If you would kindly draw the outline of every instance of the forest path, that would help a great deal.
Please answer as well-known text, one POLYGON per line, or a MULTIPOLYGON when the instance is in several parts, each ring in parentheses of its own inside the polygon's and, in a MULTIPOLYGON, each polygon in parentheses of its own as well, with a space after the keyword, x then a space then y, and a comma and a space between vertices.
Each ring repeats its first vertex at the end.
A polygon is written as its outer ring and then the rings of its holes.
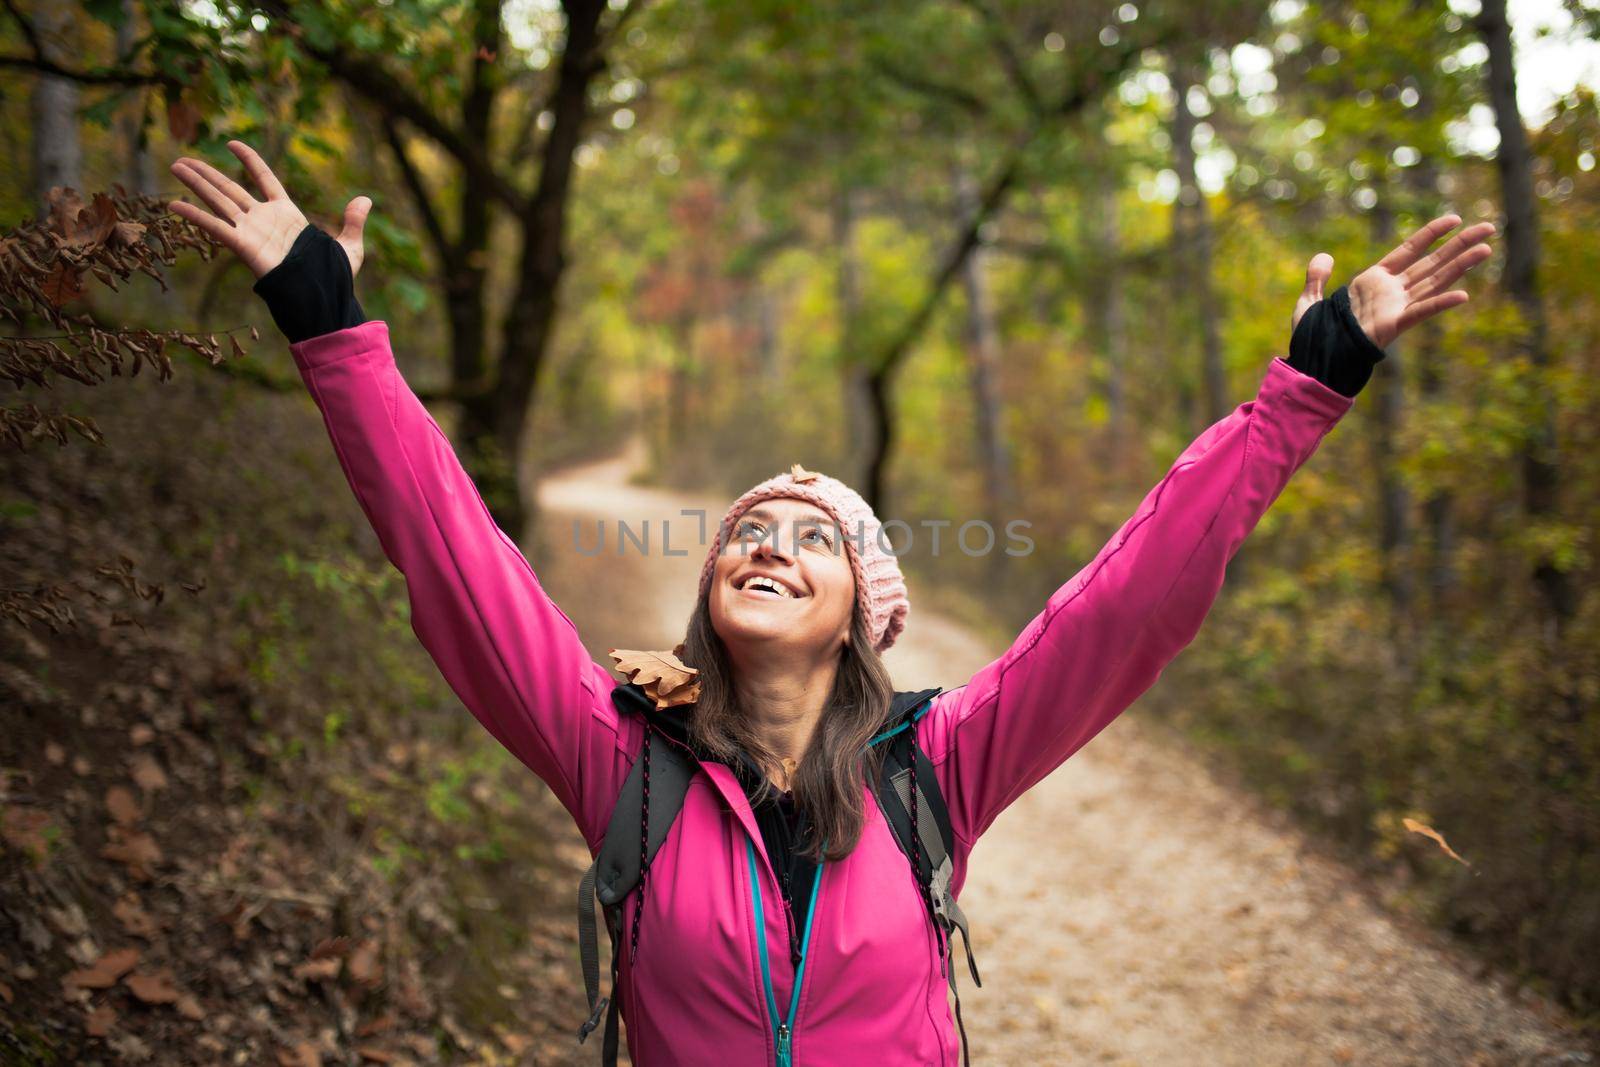
MULTIPOLYGON (((1195 759, 1156 737, 1135 713, 1124 716, 1005 812, 976 846, 961 901, 971 921, 982 989, 960 967, 962 1005, 974 1065, 1075 1063, 1160 1065, 1539 1064, 1594 1062, 1580 1040, 1563 1031, 1563 1014, 1536 998, 1514 996, 1438 933, 1383 911, 1354 872, 1332 860, 1248 794, 1220 783, 1195 759)), ((552 473, 541 482, 540 505, 566 572, 550 589, 586 633, 631 648, 669 648, 682 638, 711 533, 731 500, 630 486, 639 458, 636 445, 617 457, 552 473), (632 546, 617 560, 617 520, 639 533, 649 518, 649 553, 632 546), (600 518, 605 520, 604 551, 568 568, 573 541, 593 550, 600 518), (629 589, 626 612, 591 594, 621 584, 629 589), (663 554, 660 538, 666 518, 671 526, 671 556, 663 554)), ((1000 654, 954 620, 915 607, 906 632, 885 657, 898 688, 956 687, 1000 654)), ((572 1062, 592 1062, 587 1047, 572 1062)))

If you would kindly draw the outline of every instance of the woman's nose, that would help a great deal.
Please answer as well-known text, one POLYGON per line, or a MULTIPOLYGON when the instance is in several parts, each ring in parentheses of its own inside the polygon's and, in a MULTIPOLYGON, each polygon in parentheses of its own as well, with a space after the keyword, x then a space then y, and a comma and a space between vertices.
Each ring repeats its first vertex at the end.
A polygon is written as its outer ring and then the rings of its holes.
POLYGON ((761 558, 765 556, 770 556, 785 562, 792 562, 792 555, 785 550, 781 543, 782 533, 774 529, 771 536, 758 539, 751 551, 752 558, 761 558))

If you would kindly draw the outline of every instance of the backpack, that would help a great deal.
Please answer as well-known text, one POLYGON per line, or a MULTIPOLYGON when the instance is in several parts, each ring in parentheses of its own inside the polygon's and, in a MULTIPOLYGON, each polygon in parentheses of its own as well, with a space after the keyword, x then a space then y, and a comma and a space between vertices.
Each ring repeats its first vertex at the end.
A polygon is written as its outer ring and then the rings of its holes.
MULTIPOLYGON (((581 1044, 606 1015, 602 1059, 603 1067, 616 1067, 618 1052, 618 1007, 615 997, 621 935, 622 900, 638 885, 642 874, 640 840, 647 830, 647 857, 652 860, 676 818, 697 764, 681 720, 660 710, 639 684, 617 685, 611 696, 621 713, 642 715, 646 728, 669 742, 652 748, 648 761, 637 758, 622 786, 600 852, 580 881, 577 904, 580 955, 590 1013, 578 1031, 581 1044), (600 997, 598 941, 595 904, 598 897, 611 943, 611 997, 600 997), (641 822, 646 772, 649 778, 647 822, 641 822)), ((895 693, 884 728, 868 745, 887 744, 881 775, 871 786, 897 843, 914 869, 928 915, 933 926, 954 1000, 964 1065, 971 1067, 954 969, 950 964, 954 929, 961 930, 969 971, 976 986, 982 985, 972 952, 966 917, 951 893, 953 834, 947 808, 929 759, 915 748, 916 834, 920 847, 914 849, 911 812, 913 729, 941 688, 895 693)))

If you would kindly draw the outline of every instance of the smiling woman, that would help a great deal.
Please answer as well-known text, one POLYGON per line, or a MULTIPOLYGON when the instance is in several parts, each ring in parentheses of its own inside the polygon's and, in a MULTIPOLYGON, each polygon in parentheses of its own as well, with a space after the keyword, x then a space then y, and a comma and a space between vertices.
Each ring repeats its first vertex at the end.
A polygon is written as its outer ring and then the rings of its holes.
MULTIPOLYGON (((1058 588, 1004 653, 956 688, 896 693, 881 656, 906 628, 907 587, 870 506, 844 483, 797 466, 748 490, 728 509, 706 559, 681 655, 701 681, 696 702, 665 708, 591 659, 570 620, 549 598, 514 542, 498 529, 443 433, 396 368, 387 323, 367 320, 351 304, 367 198, 352 200, 338 240, 307 224, 264 162, 239 141, 232 143, 264 201, 201 161, 179 160, 172 168, 217 214, 177 201, 171 209, 204 228, 251 266, 277 322, 292 328, 290 352, 325 422, 338 460, 389 558, 406 577, 413 629, 465 706, 492 735, 549 784, 597 855, 637 850, 637 878, 606 912, 615 939, 613 992, 634 1064, 950 1065, 966 1050, 946 997, 954 978, 949 939, 973 846, 998 815, 1124 711, 1194 637, 1219 592, 1229 560, 1293 475, 1346 413, 1390 339, 1468 297, 1449 285, 1488 255, 1489 224, 1470 227, 1429 252, 1461 219, 1440 217, 1325 300, 1332 257, 1315 255, 1291 318, 1290 357, 1268 362, 1256 393, 1192 442, 1094 558, 1058 588), (636 829, 638 837, 610 838, 614 824, 636 829)), ((603 1056, 615 1062, 617 1011, 611 1012, 603 1056)), ((608 1002, 596 999, 585 1037, 608 1002)))

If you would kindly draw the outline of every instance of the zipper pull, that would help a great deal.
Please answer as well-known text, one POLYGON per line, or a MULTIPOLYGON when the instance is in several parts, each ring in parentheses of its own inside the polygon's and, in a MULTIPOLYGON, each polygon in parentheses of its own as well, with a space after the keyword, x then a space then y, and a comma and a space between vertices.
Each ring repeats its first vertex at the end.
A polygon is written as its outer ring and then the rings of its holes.
POLYGON ((780 1023, 777 1033, 777 1067, 791 1067, 790 1048, 790 1031, 787 1023, 780 1023))

